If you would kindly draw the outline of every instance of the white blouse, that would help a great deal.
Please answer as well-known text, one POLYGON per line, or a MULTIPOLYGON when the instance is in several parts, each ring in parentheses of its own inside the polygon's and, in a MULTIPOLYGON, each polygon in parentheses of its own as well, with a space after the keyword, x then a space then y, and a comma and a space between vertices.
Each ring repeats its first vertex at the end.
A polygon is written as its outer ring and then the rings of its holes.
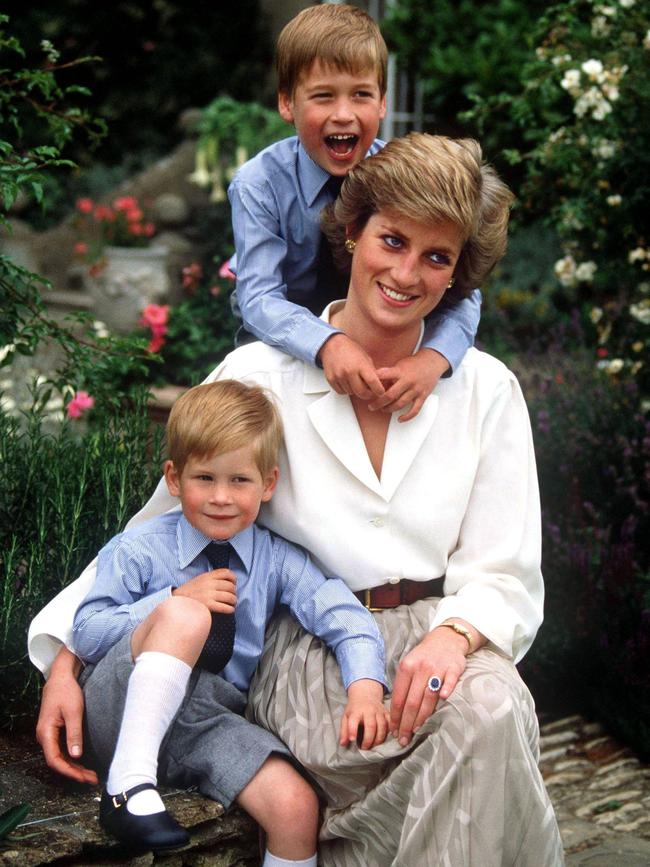
MULTIPOLYGON (((308 549, 326 574, 340 576, 355 591, 400 578, 424 581, 444 575, 444 599, 431 614, 431 628, 450 618, 464 618, 486 636, 493 647, 518 661, 530 646, 542 619, 543 585, 540 569, 541 540, 539 498, 530 425, 524 400, 514 375, 497 359, 471 348, 452 377, 441 380, 415 419, 400 424, 395 413, 390 420, 380 480, 373 471, 351 401, 331 390, 322 371, 262 343, 252 343, 231 353, 207 379, 232 378, 257 383, 273 391, 279 404, 286 434, 280 462, 280 483, 270 503, 263 505, 259 522, 308 549)), ((69 647, 73 614, 95 576, 94 561, 77 581, 65 588, 32 622, 29 637, 30 657, 46 673, 62 641, 69 647)), ((129 523, 129 527, 177 505, 162 480, 152 498, 129 523)))

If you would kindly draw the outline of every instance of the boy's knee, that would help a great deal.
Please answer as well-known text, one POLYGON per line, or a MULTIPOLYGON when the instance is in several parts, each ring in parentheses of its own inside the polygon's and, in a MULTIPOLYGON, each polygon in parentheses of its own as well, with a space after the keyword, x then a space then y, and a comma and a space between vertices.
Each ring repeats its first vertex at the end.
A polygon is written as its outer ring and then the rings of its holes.
POLYGON ((313 789, 301 775, 288 764, 287 773, 282 784, 273 796, 276 801, 276 808, 279 820, 287 822, 298 828, 306 828, 317 822, 319 809, 318 799, 313 789))
POLYGON ((189 597, 181 596, 171 596, 156 607, 153 614, 157 622, 167 628, 172 629, 178 634, 179 632, 190 634, 203 633, 207 635, 211 626, 211 612, 203 603, 189 597))

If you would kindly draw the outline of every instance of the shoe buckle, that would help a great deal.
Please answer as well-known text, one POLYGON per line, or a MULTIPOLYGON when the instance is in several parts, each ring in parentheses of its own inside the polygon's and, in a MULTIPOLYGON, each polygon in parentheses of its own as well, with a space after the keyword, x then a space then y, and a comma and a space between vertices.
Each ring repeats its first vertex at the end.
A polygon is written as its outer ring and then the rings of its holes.
POLYGON ((118 809, 124 805, 127 802, 128 798, 126 791, 118 794, 111 797, 112 802, 114 809, 118 809))

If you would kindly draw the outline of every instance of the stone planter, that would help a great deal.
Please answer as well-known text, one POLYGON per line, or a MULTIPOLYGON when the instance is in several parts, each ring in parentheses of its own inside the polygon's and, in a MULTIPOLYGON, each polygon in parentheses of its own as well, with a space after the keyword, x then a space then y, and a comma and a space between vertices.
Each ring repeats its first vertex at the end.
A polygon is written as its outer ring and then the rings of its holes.
POLYGON ((127 333, 136 328, 143 308, 150 303, 160 303, 166 297, 169 287, 167 268, 168 249, 162 246, 152 246, 144 248, 106 247, 104 251, 105 266, 95 276, 88 274, 85 280, 86 289, 93 301, 92 310, 96 318, 105 323, 110 330, 119 333, 127 333))

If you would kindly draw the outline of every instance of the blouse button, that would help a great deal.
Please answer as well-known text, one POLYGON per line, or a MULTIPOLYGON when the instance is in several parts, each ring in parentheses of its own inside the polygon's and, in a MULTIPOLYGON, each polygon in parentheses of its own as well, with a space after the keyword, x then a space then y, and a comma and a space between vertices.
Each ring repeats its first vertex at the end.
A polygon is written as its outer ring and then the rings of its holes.
POLYGON ((370 523, 374 526, 378 528, 382 528, 385 524, 385 520, 381 517, 377 517, 377 518, 371 520, 370 523))
POLYGON ((392 585, 399 584, 401 580, 402 579, 398 576, 389 576, 387 579, 387 583, 391 584, 392 585))

